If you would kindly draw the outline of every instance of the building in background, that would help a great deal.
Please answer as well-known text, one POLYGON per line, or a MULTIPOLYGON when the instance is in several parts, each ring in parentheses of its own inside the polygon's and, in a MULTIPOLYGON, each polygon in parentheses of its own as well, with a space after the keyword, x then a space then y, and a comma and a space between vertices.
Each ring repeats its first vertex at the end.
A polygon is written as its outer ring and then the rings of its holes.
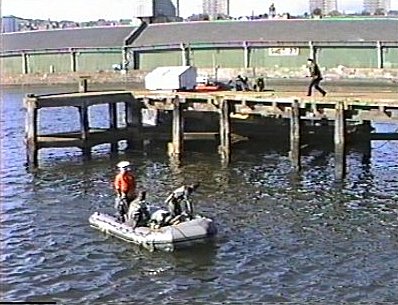
POLYGON ((16 32, 19 30, 18 27, 18 18, 14 16, 5 16, 1 18, 1 33, 5 33, 16 32))
POLYGON ((213 18, 217 18, 217 16, 228 16, 230 15, 230 11, 229 0, 203 0, 203 14, 209 16, 213 18))
POLYGON ((179 21, 179 0, 135 0, 133 10, 133 17, 138 18, 148 23, 179 21))
POLYGON ((172 2, 175 8, 176 12, 176 16, 179 17, 180 17, 181 12, 180 11, 180 0, 172 0, 172 2))
POLYGON ((333 11, 337 11, 337 0, 310 0, 309 3, 309 7, 311 15, 316 9, 320 9, 323 15, 326 15, 333 11))
POLYGON ((385 14, 389 12, 391 7, 391 0, 364 0, 363 4, 364 6, 364 11, 373 15, 375 14, 382 15, 380 14, 385 14))

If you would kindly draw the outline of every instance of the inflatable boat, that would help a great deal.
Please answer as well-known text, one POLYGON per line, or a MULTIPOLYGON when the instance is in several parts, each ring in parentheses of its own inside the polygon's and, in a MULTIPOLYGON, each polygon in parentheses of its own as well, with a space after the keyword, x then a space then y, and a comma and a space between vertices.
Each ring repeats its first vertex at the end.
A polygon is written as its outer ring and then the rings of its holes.
POLYGON ((217 232, 215 224, 211 219, 199 215, 195 215, 192 219, 183 221, 173 225, 169 225, 157 228, 146 226, 133 227, 127 223, 121 223, 116 216, 103 213, 96 212, 90 216, 89 221, 91 226, 105 233, 125 241, 140 245, 151 251, 157 250, 172 251, 177 248, 190 246, 196 243, 205 241, 213 237, 217 232))
POLYGON ((89 217, 89 222, 91 226, 105 233, 126 241, 140 245, 152 251, 157 250, 172 251, 177 248, 191 245, 195 243, 205 241, 213 237, 217 232, 216 226, 212 219, 204 217, 193 212, 193 207, 191 199, 191 195, 199 184, 184 185, 174 190, 167 198, 165 202, 168 208, 166 209, 148 206, 146 202, 146 191, 140 192, 136 198, 131 202, 117 200, 115 208, 119 211, 119 215, 114 216, 104 213, 96 212, 89 217))

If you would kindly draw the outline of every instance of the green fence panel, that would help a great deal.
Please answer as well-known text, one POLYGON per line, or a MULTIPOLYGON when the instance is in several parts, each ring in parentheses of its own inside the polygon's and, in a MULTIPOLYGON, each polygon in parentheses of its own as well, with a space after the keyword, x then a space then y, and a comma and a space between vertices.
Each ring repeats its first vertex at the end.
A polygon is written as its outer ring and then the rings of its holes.
POLYGON ((317 50, 317 59, 321 66, 327 68, 335 68, 341 65, 350 68, 377 68, 377 48, 321 48, 317 50))
POLYGON ((383 56, 384 58, 384 68, 398 68, 398 48, 384 48, 383 56))
POLYGON ((206 50, 191 50, 190 56, 191 58, 191 64, 196 67, 201 68, 205 68, 214 67, 216 64, 216 59, 214 50, 210 50, 204 49, 206 50))
POLYGON ((244 52, 243 48, 241 49, 230 49, 226 50, 220 49, 215 50, 215 62, 216 66, 218 66, 222 68, 243 68, 244 66, 244 52))
POLYGON ((36 73, 69 72, 71 68, 71 59, 69 53, 63 53, 59 54, 30 54, 28 57, 28 65, 30 73, 36 73))
POLYGON ((207 49, 205 50, 191 50, 191 61, 196 67, 203 68, 213 68, 218 66, 221 68, 244 68, 244 53, 243 49, 207 49))
POLYGON ((109 71, 113 71, 112 65, 118 64, 122 64, 122 51, 115 51, 113 52, 84 52, 80 52, 76 53, 76 61, 77 71, 82 72, 92 72, 109 71))
MULTIPOLYGON (((317 59, 322 68, 335 68, 341 65, 350 68, 377 68, 377 48, 318 48, 317 53, 317 59)), ((308 48, 251 48, 249 55, 249 67, 256 68, 298 68, 304 66, 310 53, 308 48)), ((218 66, 222 68, 244 68, 244 53, 243 49, 191 49, 189 55, 191 64, 199 68, 213 68, 218 66)), ((122 54, 120 50, 106 51, 76 52, 76 71, 83 72, 113 71, 112 65, 122 63, 122 54)), ((61 53, 59 54, 28 54, 28 73, 71 72, 71 53, 61 53)), ((179 49, 174 51, 161 51, 144 53, 140 54, 140 69, 151 70, 159 66, 177 66, 182 64, 182 53, 179 49)), ((22 55, 1 57, 2 74, 22 74, 22 55)), ((383 58, 384 68, 398 68, 398 48, 397 47, 383 48, 383 58)))
POLYGON ((252 67, 277 68, 280 67, 293 68, 297 68, 302 66, 306 64, 307 59, 309 56, 309 48, 254 48, 250 50, 250 57, 249 66, 252 67))
POLYGON ((0 62, 2 69, 1 73, 4 74, 21 74, 23 73, 22 69, 22 63, 23 63, 21 55, 15 55, 17 56, 7 57, 1 57, 0 62))
POLYGON ((140 53, 140 69, 145 70, 152 70, 157 67, 162 66, 178 66, 182 65, 182 51, 164 51, 162 52, 156 52, 140 53))

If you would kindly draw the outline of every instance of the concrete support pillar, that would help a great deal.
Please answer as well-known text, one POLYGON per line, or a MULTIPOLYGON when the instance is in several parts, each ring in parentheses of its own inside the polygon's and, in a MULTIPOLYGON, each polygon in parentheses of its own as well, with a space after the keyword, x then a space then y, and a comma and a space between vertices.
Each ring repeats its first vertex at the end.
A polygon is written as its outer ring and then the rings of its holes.
POLYGON ((26 108, 25 131, 25 135, 27 158, 27 165, 29 166, 38 167, 38 147, 37 143, 38 115, 37 101, 36 98, 26 97, 24 103, 26 108))
MULTIPOLYGON (((110 103, 108 104, 109 120, 109 128, 114 131, 117 130, 117 104, 115 103, 110 103)), ((111 142, 111 153, 117 153, 118 149, 118 141, 116 140, 115 142, 115 140, 111 142)))
POLYGON ((76 72, 77 70, 76 51, 72 50, 70 52, 70 60, 71 68, 71 72, 76 72))
POLYGON ((139 150, 143 150, 142 126, 142 103, 138 100, 133 97, 131 101, 125 103, 125 109, 126 125, 130 135, 127 141, 127 150, 133 150, 131 149, 139 150))
POLYGON ((139 70, 140 68, 140 53, 138 51, 134 51, 132 57, 133 55, 133 69, 135 70, 139 70))
POLYGON ((317 59, 317 54, 315 46, 314 46, 312 41, 310 41, 308 42, 309 48, 309 58, 313 59, 316 63, 317 59))
POLYGON ((189 66, 190 64, 190 49, 188 45, 188 47, 183 43, 180 44, 181 54, 181 59, 182 65, 189 66))
POLYGON ((335 123, 334 137, 335 147, 335 175, 336 179, 341 180, 345 177, 346 173, 346 149, 345 145, 346 131, 346 124, 345 115, 344 102, 337 102, 335 108, 336 112, 335 123))
POLYGON ((377 41, 377 65, 379 69, 383 69, 384 65, 383 51, 383 47, 381 42, 379 41, 377 41))
POLYGON ((301 143, 300 134, 300 114, 299 101, 295 99, 292 104, 291 112, 290 127, 290 153, 289 153, 292 164, 295 171, 300 171, 301 167, 301 162, 300 141, 301 143))
POLYGON ((127 71, 128 69, 129 64, 128 55, 128 49, 127 47, 123 47, 122 52, 122 69, 127 71))
POLYGON ((243 42, 244 58, 244 68, 246 69, 250 67, 250 49, 247 42, 245 41, 243 42))
POLYGON ((172 142, 168 143, 168 155, 173 158, 179 160, 183 151, 183 142, 184 124, 183 111, 182 104, 179 97, 177 96, 173 99, 173 103, 174 107, 173 110, 172 133, 172 142))
POLYGON ((86 159, 90 159, 91 157, 91 148, 88 144, 89 130, 89 124, 88 107, 85 105, 78 107, 79 111, 80 125, 81 135, 82 144, 81 148, 83 153, 83 157, 86 159))
POLYGON ((230 163, 231 153, 231 120, 230 116, 231 110, 231 106, 229 101, 222 98, 220 98, 218 102, 219 108, 220 119, 219 123, 220 133, 220 143, 218 151, 221 156, 222 162, 226 164, 230 163))
POLYGON ((21 54, 22 58, 22 74, 28 74, 29 72, 29 55, 25 53, 23 53, 21 54))

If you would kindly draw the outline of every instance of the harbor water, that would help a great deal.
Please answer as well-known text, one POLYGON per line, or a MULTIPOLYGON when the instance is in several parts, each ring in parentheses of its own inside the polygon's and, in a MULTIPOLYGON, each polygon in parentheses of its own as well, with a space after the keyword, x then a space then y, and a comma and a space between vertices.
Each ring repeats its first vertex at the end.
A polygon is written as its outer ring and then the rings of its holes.
MULTIPOLYGON (((42 94, 67 91, 68 88, 50 88, 20 87, 3 89, 1 105, 1 249, 0 253, 1 277, 1 301, 54 301, 60 304, 230 304, 239 303, 244 304, 290 302, 294 304, 335 304, 359 302, 398 302, 398 141, 373 141, 370 159, 357 149, 348 150, 348 177, 341 183, 334 181, 333 152, 320 146, 305 150, 302 161, 303 169, 299 175, 293 173, 286 150, 268 143, 243 143, 232 150, 232 162, 228 167, 222 166, 214 145, 201 145, 187 149, 180 168, 169 162, 164 145, 155 145, 145 152, 120 153, 111 158, 106 147, 95 148, 92 160, 84 162, 77 149, 41 149, 39 156, 40 168, 31 172, 25 167, 24 120, 23 98, 26 93, 42 94), (149 203, 162 203, 171 190, 183 184, 198 181, 202 184, 194 196, 195 210, 216 220, 219 230, 217 238, 210 243, 169 253, 148 251, 103 234, 88 225, 88 217, 95 211, 113 212, 112 179, 116 172, 115 163, 124 159, 132 162, 139 188, 147 190, 149 203)), ((43 109, 41 132, 67 131, 76 128, 78 120, 77 109, 43 109)), ((93 124, 99 126, 104 122, 102 109, 94 107, 89 115, 93 124)), ((377 130, 383 132, 394 131, 398 127, 390 124, 377 124, 377 130)))

